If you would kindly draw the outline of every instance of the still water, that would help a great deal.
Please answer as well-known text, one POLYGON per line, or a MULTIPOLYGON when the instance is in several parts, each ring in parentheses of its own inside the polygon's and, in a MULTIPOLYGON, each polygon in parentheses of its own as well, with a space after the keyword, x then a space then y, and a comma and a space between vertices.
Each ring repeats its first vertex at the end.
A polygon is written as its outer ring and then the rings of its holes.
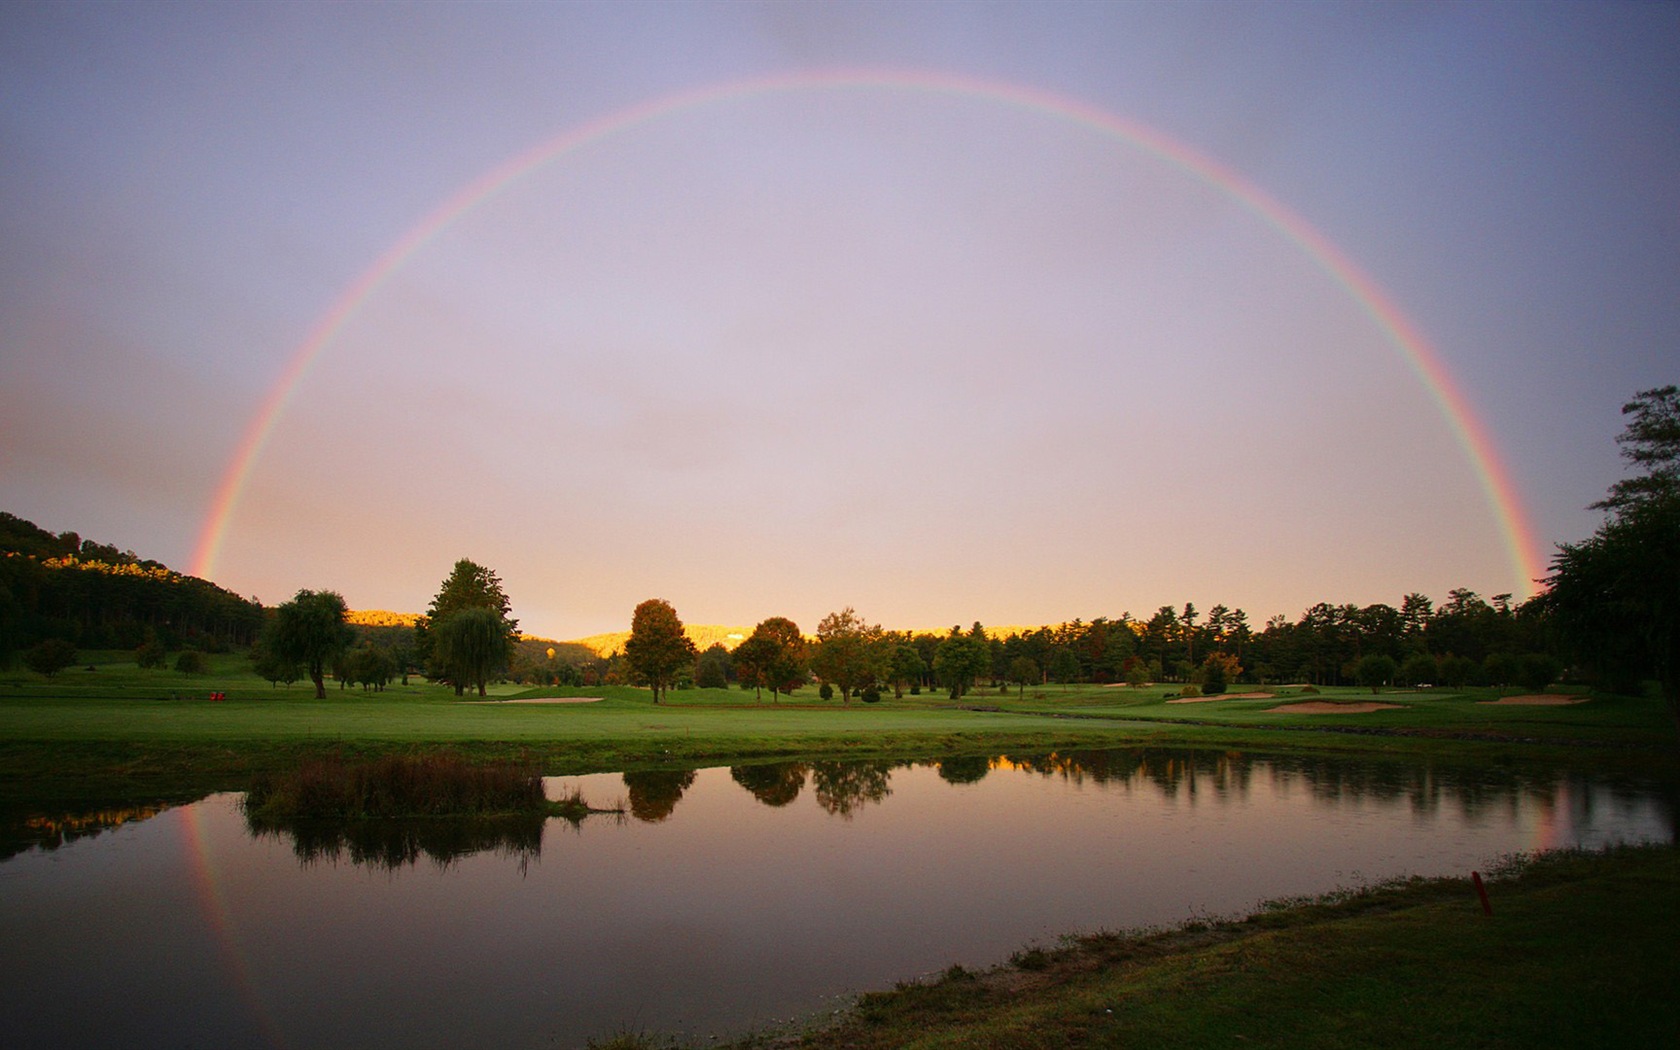
POLYGON ((0 1032, 7 1047, 569 1047, 621 1031, 677 1032, 701 1039, 838 1007, 847 995, 959 964, 983 967, 1064 933, 1162 924, 1246 910, 1265 898, 1312 893, 1405 874, 1464 874, 1512 851, 1675 839, 1677 812, 1673 785, 1611 783, 1578 776, 1474 775, 1415 766, 1153 750, 921 763, 827 763, 551 779, 551 797, 579 789, 593 805, 622 804, 623 813, 462 835, 407 829, 374 840, 332 829, 253 836, 233 794, 216 795, 49 849, 31 848, 0 863, 0 1032))

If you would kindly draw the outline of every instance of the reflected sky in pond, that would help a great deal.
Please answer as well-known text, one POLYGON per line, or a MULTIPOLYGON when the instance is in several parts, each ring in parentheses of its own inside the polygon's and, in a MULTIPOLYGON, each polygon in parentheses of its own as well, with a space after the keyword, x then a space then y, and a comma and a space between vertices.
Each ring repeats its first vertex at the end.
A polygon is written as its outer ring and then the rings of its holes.
POLYGON ((1452 773, 1419 766, 1164 752, 1088 752, 916 764, 812 762, 551 779, 551 798, 578 789, 594 805, 624 804, 625 814, 546 822, 535 842, 436 830, 359 843, 328 831, 252 836, 234 795, 215 796, 51 851, 31 850, 0 864, 0 962, 11 976, 0 988, 0 1020, 8 1047, 469 1047, 567 1047, 618 1029, 680 1031, 703 1037, 828 1008, 842 995, 962 963, 982 966, 1065 932, 1165 923, 1246 909, 1259 901, 1409 873, 1467 873, 1504 853, 1552 846, 1674 839, 1674 790, 1563 777, 1452 773))

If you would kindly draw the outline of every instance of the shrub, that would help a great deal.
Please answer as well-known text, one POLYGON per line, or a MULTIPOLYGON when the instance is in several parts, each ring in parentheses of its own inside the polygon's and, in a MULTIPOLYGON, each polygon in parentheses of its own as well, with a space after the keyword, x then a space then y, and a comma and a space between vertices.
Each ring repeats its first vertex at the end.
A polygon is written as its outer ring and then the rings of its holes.
POLYGON ((23 657, 25 665, 31 670, 43 675, 50 680, 60 671, 76 662, 77 651, 74 645, 62 638, 51 638, 41 642, 27 651, 23 657))
POLYGON ((877 686, 872 684, 863 688, 860 692, 860 699, 866 703, 876 703, 880 701, 881 695, 877 686))
POLYGON ((1533 653, 1522 655, 1518 660, 1516 680, 1523 688, 1537 692, 1542 692, 1556 680, 1561 669, 1559 663, 1549 655, 1533 653))
POLYGON ((819 697, 823 700, 832 700, 834 691, 830 683, 824 682, 819 689, 819 697))
POLYGON ((1201 687, 1193 683, 1182 686, 1179 692, 1179 696, 1185 698, 1199 697, 1203 695, 1201 687))
POLYGON ((164 646, 154 637, 149 639, 135 649, 135 656, 137 667, 144 669, 155 669, 164 667, 166 663, 167 653, 164 646))
POLYGON ((208 661, 204 654, 194 649, 185 649, 178 655, 175 665, 175 670, 184 675, 201 675, 207 673, 209 669, 208 661))

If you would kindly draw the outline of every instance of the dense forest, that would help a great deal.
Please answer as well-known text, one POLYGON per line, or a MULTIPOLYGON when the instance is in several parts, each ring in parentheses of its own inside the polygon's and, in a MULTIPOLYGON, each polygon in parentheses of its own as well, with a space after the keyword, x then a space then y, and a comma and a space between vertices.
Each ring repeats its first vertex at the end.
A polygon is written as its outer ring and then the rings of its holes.
POLYGON ((149 642, 171 649, 189 647, 210 653, 250 645, 264 620, 261 605, 199 578, 175 572, 159 562, 67 532, 54 534, 10 513, 0 512, 0 659, 49 639, 60 639, 85 649, 137 649, 149 642))

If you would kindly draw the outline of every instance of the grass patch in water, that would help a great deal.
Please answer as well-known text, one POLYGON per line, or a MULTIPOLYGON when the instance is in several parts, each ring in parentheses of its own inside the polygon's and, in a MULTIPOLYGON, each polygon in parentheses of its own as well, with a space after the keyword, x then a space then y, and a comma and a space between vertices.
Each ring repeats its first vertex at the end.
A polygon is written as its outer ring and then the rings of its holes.
POLYGON ((307 759, 291 771, 257 776, 244 802, 247 814, 255 821, 344 820, 546 813, 549 807, 539 771, 533 766, 498 763, 473 763, 446 751, 414 755, 387 755, 352 763, 333 755, 307 759))

